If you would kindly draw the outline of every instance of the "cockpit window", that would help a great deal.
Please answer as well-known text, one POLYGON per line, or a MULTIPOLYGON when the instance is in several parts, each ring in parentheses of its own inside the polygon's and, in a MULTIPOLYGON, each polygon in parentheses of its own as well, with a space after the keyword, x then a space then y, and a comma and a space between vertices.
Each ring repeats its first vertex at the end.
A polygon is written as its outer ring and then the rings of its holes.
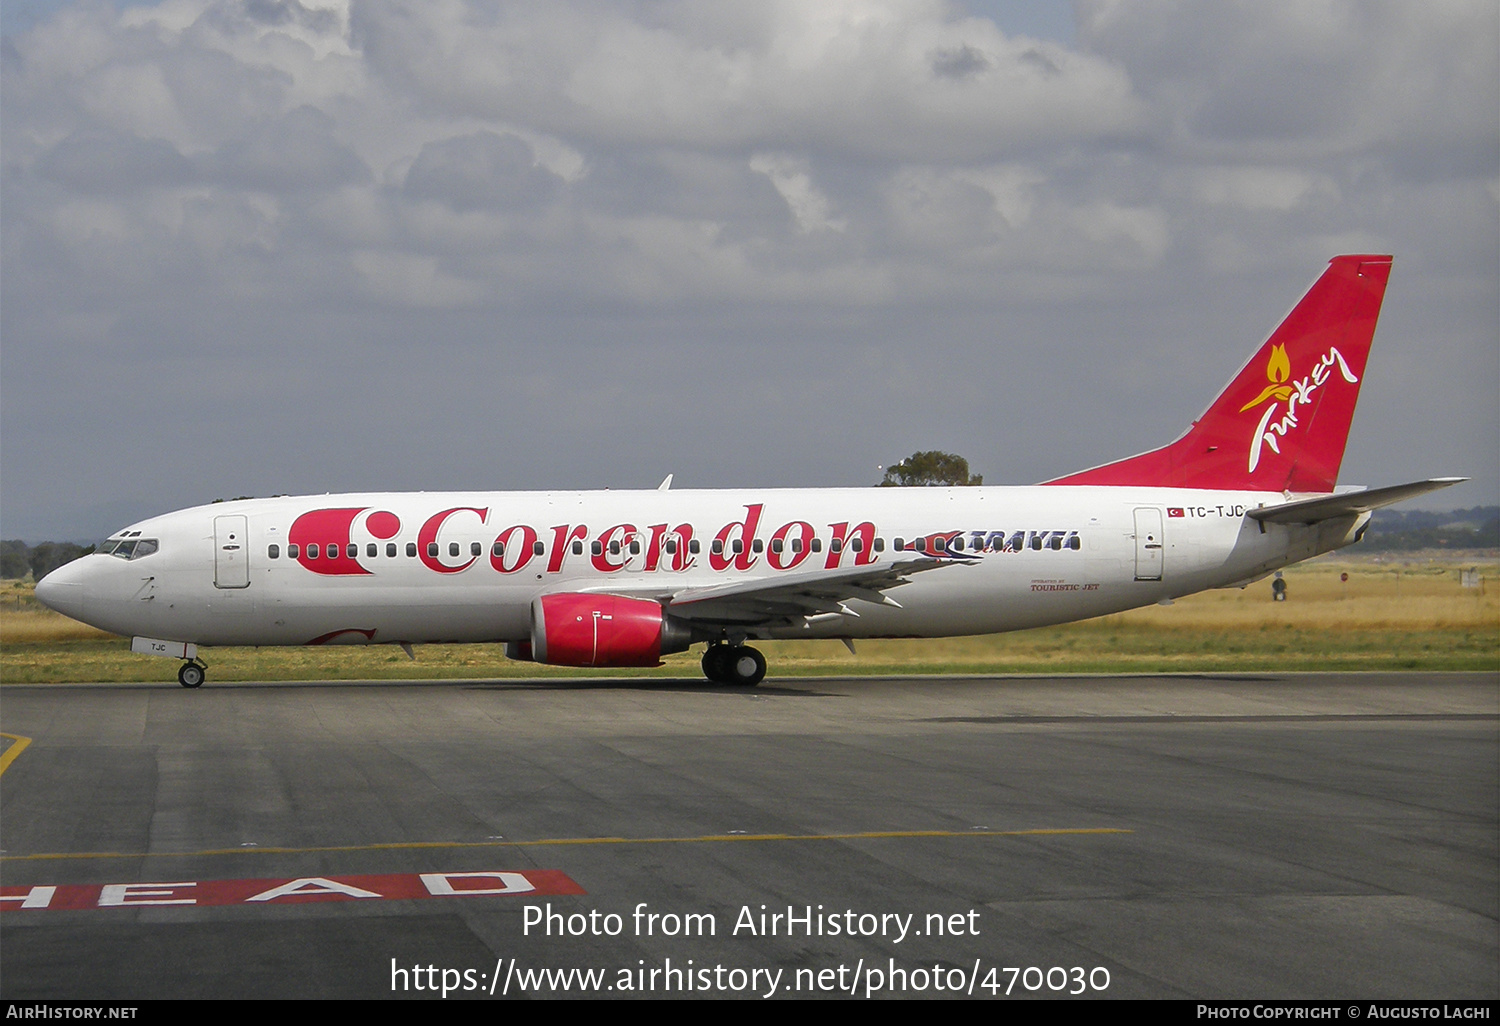
POLYGON ((132 560, 139 559, 157 552, 159 548, 159 541, 155 539, 128 537, 123 539, 113 539, 105 542, 99 551, 126 560, 132 560))

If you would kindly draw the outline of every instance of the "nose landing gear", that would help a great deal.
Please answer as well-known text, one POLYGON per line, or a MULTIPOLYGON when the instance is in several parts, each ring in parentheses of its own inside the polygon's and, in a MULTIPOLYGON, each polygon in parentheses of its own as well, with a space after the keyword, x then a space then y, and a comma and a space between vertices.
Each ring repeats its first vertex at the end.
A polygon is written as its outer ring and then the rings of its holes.
POLYGON ((712 682, 731 686, 752 687, 760 683, 766 674, 767 664, 763 654, 750 646, 719 643, 710 645, 705 652, 702 661, 703 673, 712 682))
POLYGON ((178 680, 182 687, 192 689, 200 688, 206 679, 206 665, 195 659, 183 664, 178 673, 178 680))

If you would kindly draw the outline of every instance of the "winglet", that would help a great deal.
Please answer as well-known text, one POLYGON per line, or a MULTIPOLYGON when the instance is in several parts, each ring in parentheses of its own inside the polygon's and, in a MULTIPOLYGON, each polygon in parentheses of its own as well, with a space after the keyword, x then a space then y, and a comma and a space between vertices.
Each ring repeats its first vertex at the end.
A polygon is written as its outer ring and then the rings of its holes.
POLYGON ((661 491, 669 491, 673 478, 673 474, 668 473, 656 490, 661 491))
POLYGON ((1333 492, 1393 258, 1385 255, 1346 255, 1333 258, 1323 274, 1213 403, 1182 437, 1163 448, 1044 483, 1052 485, 1129 485, 1321 493, 1333 492))

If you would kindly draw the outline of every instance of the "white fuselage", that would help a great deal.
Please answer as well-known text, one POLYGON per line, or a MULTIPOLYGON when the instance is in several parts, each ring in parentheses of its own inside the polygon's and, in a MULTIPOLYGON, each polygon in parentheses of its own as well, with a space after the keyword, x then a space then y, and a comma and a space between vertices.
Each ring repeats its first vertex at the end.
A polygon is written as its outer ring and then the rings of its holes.
POLYGON ((110 632, 206 645, 525 641, 530 635, 533 599, 556 592, 605 592, 665 600, 684 590, 751 580, 793 580, 797 575, 936 554, 952 559, 881 595, 850 599, 843 614, 745 628, 743 638, 933 636, 994 633, 1082 619, 1257 578, 1279 567, 1349 543, 1368 513, 1308 526, 1259 523, 1245 511, 1286 501, 1283 494, 1102 486, 357 494, 230 501, 171 513, 138 523, 114 538, 155 541, 155 551, 132 558, 96 553, 61 568, 46 579, 48 605, 110 632))

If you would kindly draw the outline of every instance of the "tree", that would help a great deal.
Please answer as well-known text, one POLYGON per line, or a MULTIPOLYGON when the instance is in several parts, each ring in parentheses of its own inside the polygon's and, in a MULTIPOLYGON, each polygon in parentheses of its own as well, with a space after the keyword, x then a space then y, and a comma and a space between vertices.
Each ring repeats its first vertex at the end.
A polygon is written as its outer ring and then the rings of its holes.
POLYGON ((0 541, 0 578, 9 579, 17 579, 25 577, 30 568, 28 560, 29 548, 23 541, 17 540, 0 541))
POLYGON ((882 487, 899 486, 977 486, 982 484, 982 475, 970 475, 968 461, 959 455, 938 451, 920 451, 886 469, 882 487))
POLYGON ((28 560, 35 581, 39 581, 53 570, 84 555, 92 553, 95 549, 94 544, 83 548, 72 542, 55 543, 43 542, 29 551, 28 560))

